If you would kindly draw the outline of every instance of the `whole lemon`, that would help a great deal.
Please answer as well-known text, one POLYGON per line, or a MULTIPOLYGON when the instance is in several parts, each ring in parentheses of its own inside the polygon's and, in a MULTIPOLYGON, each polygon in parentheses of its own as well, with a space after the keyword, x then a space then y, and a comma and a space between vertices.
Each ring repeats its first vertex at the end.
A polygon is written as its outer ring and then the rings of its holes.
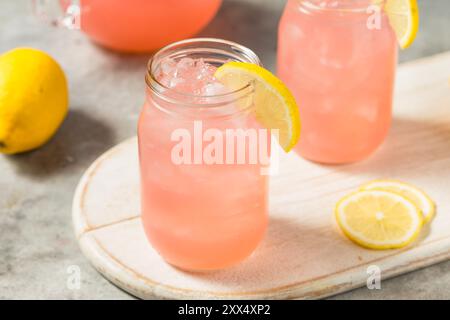
POLYGON ((55 133, 63 121, 68 111, 68 88, 66 78, 61 68, 55 60, 47 54, 39 50, 28 48, 17 48, 0 56, 0 153, 12 154, 22 152, 37 148, 47 142, 55 133))

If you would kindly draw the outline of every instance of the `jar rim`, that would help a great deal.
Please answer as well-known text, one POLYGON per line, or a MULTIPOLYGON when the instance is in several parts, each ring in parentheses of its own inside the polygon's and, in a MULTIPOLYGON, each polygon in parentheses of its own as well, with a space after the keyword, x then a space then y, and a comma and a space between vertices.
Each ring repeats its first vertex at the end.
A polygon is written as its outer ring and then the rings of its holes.
POLYGON ((158 63, 174 54, 180 55, 204 51, 219 54, 219 53, 226 54, 232 59, 243 62, 253 63, 262 66, 261 62, 258 56, 250 49, 232 41, 214 38, 193 38, 180 41, 167 45, 154 54, 147 64, 147 71, 145 79, 148 88, 160 98, 170 103, 194 106, 211 107, 217 106, 218 107, 231 103, 253 93, 254 90, 252 82, 247 84, 241 88, 228 92, 215 95, 196 95, 189 93, 178 91, 165 85, 158 80, 156 75, 158 63), (206 99, 217 99, 217 102, 205 103, 186 103, 186 99, 195 99, 193 98, 206 99), (216 50, 215 46, 224 47, 216 50), (167 96, 166 92, 170 92, 170 97, 167 96))
MULTIPOLYGON (((312 11, 323 12, 329 12, 352 13, 366 13, 369 5, 375 5, 369 1, 365 0, 340 0, 344 2, 345 6, 331 7, 325 6, 321 6, 321 5, 310 0, 295 0, 303 9, 312 11)), ((381 6, 384 0, 379 0, 382 2, 379 4, 374 4, 381 6)))

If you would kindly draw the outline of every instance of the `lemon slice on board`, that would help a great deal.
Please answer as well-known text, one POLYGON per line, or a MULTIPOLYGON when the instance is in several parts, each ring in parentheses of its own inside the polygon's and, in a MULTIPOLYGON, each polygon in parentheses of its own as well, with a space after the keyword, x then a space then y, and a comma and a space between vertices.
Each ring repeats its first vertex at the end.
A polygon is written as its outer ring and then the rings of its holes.
POLYGON ((392 180, 377 180, 364 184, 361 188, 361 190, 380 190, 391 191, 402 195, 407 198, 411 201, 420 209, 424 219, 425 223, 430 221, 434 217, 436 210, 435 204, 431 198, 423 191, 409 184, 400 181, 392 180))
POLYGON ((336 206, 335 213, 338 224, 347 237, 356 243, 364 247, 372 249, 391 249, 404 247, 412 242, 419 234, 423 224, 423 219, 419 209, 410 200, 399 194, 391 192, 379 190, 363 190, 349 195, 340 200, 336 206))
POLYGON ((228 62, 217 69, 214 76, 227 87, 233 90, 237 90, 249 83, 254 83, 254 100, 256 116, 258 122, 268 129, 279 129, 279 142, 282 148, 287 152, 295 146, 299 139, 301 126, 298 108, 294 97, 284 83, 269 71, 255 64, 239 62, 228 62))
POLYGON ((394 30, 401 48, 405 49, 412 44, 417 34, 419 27, 419 12, 417 2, 417 0, 374 0, 374 3, 381 6, 388 16, 390 24, 394 30))

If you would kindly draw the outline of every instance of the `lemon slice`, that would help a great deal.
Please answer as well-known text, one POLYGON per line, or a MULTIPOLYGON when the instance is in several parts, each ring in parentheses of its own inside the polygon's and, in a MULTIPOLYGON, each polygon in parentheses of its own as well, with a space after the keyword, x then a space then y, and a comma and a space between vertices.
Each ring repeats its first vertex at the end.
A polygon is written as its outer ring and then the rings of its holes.
POLYGON ((377 3, 382 2, 383 9, 388 16, 390 24, 395 31, 399 44, 402 49, 409 47, 413 43, 419 28, 419 12, 417 2, 416 0, 375 0, 377 3))
POLYGON ((425 223, 430 221, 434 217, 436 210, 435 204, 431 198, 423 191, 409 184, 394 180, 376 180, 366 184, 361 187, 361 190, 379 190, 392 191, 400 194, 407 198, 411 201, 420 209, 424 219, 425 223))
POLYGON ((335 213, 337 221, 346 236, 356 243, 364 247, 374 249, 391 249, 404 247, 412 242, 418 236, 423 224, 423 219, 419 209, 410 200, 399 194, 391 192, 379 190, 364 190, 349 195, 340 200, 336 206, 335 213))
POLYGON ((216 69, 215 77, 227 87, 233 90, 237 90, 252 82, 254 86, 254 101, 256 117, 259 123, 268 129, 278 129, 280 146, 288 153, 296 144, 299 138, 301 125, 300 121, 298 108, 295 99, 283 82, 267 70, 255 64, 239 62, 229 62, 216 69))

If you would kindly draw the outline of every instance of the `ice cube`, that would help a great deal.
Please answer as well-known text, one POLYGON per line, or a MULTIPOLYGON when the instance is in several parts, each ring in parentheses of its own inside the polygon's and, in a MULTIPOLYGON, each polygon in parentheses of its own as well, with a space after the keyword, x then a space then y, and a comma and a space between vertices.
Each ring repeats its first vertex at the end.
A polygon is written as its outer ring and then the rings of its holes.
POLYGON ((170 88, 174 88, 181 84, 185 82, 186 81, 182 78, 176 77, 172 77, 174 78, 171 78, 169 85, 170 88))
POLYGON ((179 69, 186 69, 194 67, 195 63, 195 61, 193 59, 189 58, 181 58, 183 59, 179 60, 176 66, 179 69))
POLYGON ((196 74, 197 72, 196 78, 203 81, 210 82, 214 81, 214 74, 217 68, 210 64, 204 62, 201 58, 196 64, 196 74))
POLYGON ((213 82, 205 85, 203 89, 203 95, 210 96, 218 95, 226 93, 226 91, 227 91, 225 86, 218 82, 213 82))
POLYGON ((202 59, 193 59, 186 57, 179 59, 178 61, 170 58, 165 59, 161 64, 158 78, 162 84, 169 88, 176 88, 178 91, 193 94, 198 96, 207 95, 212 96, 224 93, 226 92, 225 88, 214 78, 216 67, 206 62, 202 59))
POLYGON ((172 58, 167 58, 161 62, 161 66, 160 66, 162 74, 165 75, 172 75, 174 74, 176 70, 177 64, 172 58))

